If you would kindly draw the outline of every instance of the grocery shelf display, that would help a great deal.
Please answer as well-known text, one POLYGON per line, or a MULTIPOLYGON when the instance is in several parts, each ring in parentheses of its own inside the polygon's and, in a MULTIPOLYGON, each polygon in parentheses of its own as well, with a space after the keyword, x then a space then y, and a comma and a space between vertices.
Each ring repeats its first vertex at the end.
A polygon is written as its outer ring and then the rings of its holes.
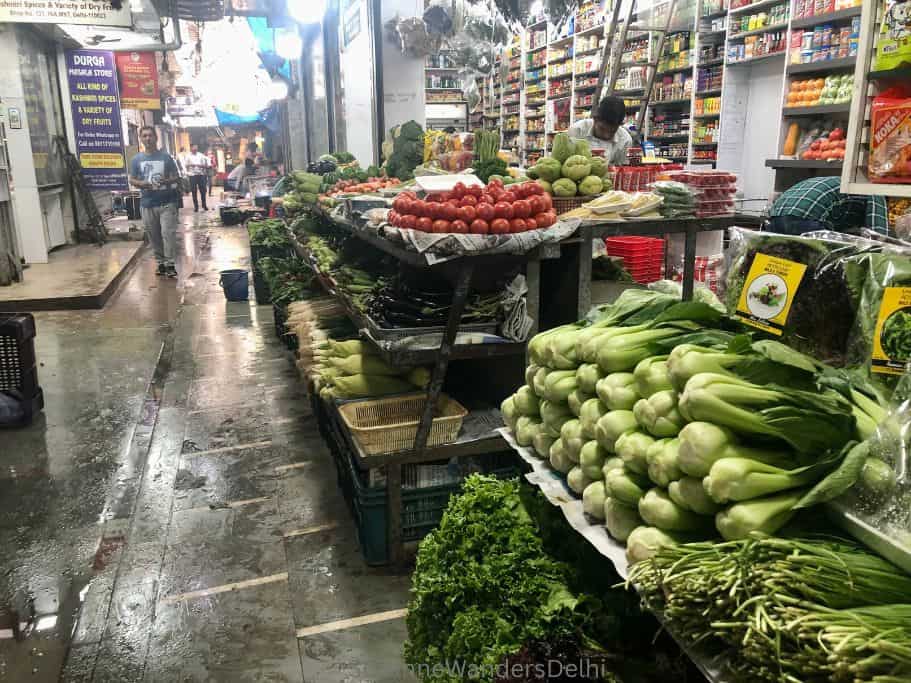
POLYGON ((841 175, 843 192, 898 197, 911 197, 911 175, 905 162, 907 130, 905 124, 895 125, 896 117, 906 117, 911 98, 909 83, 911 76, 906 66, 910 60, 906 52, 905 39, 895 40, 895 36, 906 30, 899 13, 884 14, 883 4, 864 2, 860 17, 851 17, 852 26, 860 21, 852 96, 848 118, 846 150, 841 175))

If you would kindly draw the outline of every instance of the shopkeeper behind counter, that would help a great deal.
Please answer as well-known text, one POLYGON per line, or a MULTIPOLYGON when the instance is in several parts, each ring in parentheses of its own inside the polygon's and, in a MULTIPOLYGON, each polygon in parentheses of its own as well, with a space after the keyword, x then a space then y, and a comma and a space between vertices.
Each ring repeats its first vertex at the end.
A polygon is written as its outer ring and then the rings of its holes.
POLYGON ((783 192, 770 207, 768 227, 771 231, 783 234, 794 235, 821 230, 832 230, 840 232, 849 232, 865 228, 884 234, 889 232, 886 200, 882 196, 848 195, 840 192, 840 176, 829 176, 805 179, 783 192))
POLYGON ((567 132, 570 138, 588 141, 591 150, 604 149, 603 157, 609 165, 626 165, 628 161, 627 149, 632 145, 632 138, 630 134, 622 125, 626 116, 626 109, 623 99, 611 96, 601 100, 593 109, 591 118, 580 120, 569 128, 567 132))

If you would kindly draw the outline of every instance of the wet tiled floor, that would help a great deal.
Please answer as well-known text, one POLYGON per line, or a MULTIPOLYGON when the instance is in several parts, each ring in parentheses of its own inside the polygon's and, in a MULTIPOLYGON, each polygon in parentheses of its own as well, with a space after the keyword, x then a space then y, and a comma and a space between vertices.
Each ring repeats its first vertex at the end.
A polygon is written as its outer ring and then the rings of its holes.
POLYGON ((365 566, 353 524, 336 483, 335 467, 321 441, 291 357, 275 337, 271 308, 225 301, 217 282, 220 269, 248 266, 249 254, 244 230, 207 224, 206 218, 185 212, 180 282, 156 279, 148 253, 104 310, 35 314, 39 332, 36 343, 47 410, 27 429, 0 432, 0 681, 320 681, 411 681, 400 656, 406 628, 398 612, 407 604, 409 579, 365 566), (13 610, 31 624, 23 640, 14 640, 3 622, 13 610), (389 620, 354 627, 345 620, 390 612, 389 620))

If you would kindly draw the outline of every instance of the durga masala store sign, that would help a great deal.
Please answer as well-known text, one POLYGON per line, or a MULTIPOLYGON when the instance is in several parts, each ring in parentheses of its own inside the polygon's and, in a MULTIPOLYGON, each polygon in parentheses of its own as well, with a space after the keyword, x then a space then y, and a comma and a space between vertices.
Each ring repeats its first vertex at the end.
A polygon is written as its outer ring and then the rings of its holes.
POLYGON ((0 23, 12 22, 70 24, 102 25, 107 26, 132 27, 132 17, 128 0, 116 1, 116 8, 110 0, 0 0, 0 23))

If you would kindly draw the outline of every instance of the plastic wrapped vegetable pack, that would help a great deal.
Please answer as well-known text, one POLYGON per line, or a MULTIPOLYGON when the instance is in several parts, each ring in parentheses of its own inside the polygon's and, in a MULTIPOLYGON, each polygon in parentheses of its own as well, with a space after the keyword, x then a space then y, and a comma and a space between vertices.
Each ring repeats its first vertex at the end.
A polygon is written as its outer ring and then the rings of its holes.
POLYGON ((883 380, 896 379, 904 370, 905 365, 911 358, 911 317, 908 299, 911 294, 911 252, 886 251, 879 253, 867 253, 856 258, 864 277, 856 318, 850 337, 849 362, 852 366, 865 367, 883 380))
POLYGON ((860 300, 865 266, 857 257, 860 248, 856 244, 839 241, 797 237, 765 232, 757 232, 733 228, 726 258, 725 304, 729 313, 737 315, 738 310, 746 314, 765 311, 778 314, 773 318, 781 331, 780 340, 793 348, 836 366, 845 366, 848 353, 848 343, 860 300), (791 282, 785 283, 775 274, 781 272, 781 259, 791 275, 791 282), (743 304, 741 295, 747 287, 747 305, 743 304))

